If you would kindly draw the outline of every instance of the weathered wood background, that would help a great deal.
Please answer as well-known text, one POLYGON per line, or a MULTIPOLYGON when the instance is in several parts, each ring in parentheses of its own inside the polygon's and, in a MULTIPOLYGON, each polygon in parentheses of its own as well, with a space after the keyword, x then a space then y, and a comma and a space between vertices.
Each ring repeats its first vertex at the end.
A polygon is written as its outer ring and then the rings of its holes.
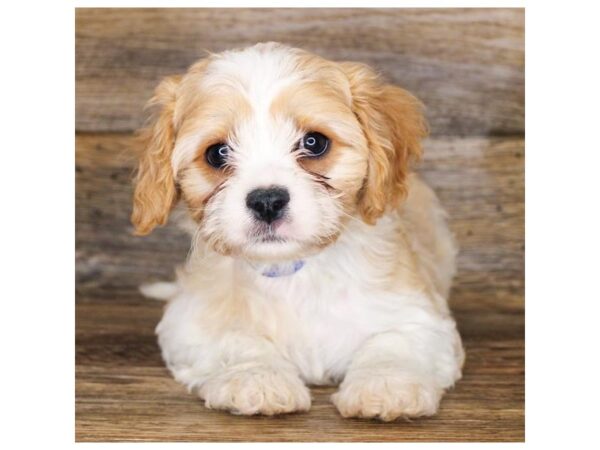
POLYGON ((361 61, 377 67, 393 81, 413 92, 426 104, 433 134, 472 135, 509 134, 522 133, 524 129, 524 90, 523 11, 518 9, 248 9, 241 10, 215 9, 81 9, 77 11, 76 125, 79 131, 130 131, 140 126, 143 116, 139 113, 161 77, 182 72, 208 50, 215 52, 263 41, 278 41, 310 50, 332 59, 361 61))
POLYGON ((524 11, 513 9, 398 9, 392 10, 312 9, 78 9, 76 15, 76 250, 76 370, 76 440, 81 441, 297 441, 512 441, 524 439, 524 100, 524 11), (133 238, 128 219, 131 207, 132 131, 143 122, 142 107, 161 76, 182 71, 202 54, 203 49, 215 51, 273 39, 306 48, 331 58, 364 61, 378 68, 391 79, 417 94, 425 102, 433 136, 425 143, 426 157, 419 170, 440 196, 451 216, 451 225, 461 245, 458 276, 450 300, 468 353, 463 380, 445 397, 439 414, 434 418, 389 424, 357 420, 341 420, 328 398, 332 388, 315 388, 311 412, 278 418, 240 417, 207 410, 172 379, 163 365, 153 330, 161 315, 162 305, 142 298, 136 287, 143 282, 171 278, 173 267, 184 260, 189 240, 172 225, 143 238, 133 238))

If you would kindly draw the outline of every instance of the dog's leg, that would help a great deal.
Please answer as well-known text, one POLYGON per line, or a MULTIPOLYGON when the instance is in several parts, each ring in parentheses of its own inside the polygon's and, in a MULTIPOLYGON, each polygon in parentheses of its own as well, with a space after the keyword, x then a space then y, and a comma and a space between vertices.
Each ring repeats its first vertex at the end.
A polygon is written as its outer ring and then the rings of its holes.
POLYGON ((159 326, 158 331, 163 357, 175 378, 200 396, 205 402, 206 407, 227 410, 235 414, 252 415, 256 414, 271 415, 309 410, 311 402, 310 392, 299 377, 298 370, 277 351, 272 342, 259 336, 243 333, 225 332, 216 339, 212 337, 206 340, 199 336, 197 343, 193 344, 189 341, 189 333, 185 338, 175 330, 159 326))
POLYGON ((228 410, 235 414, 251 415, 255 414, 272 415, 309 410, 311 402, 310 393, 296 372, 280 362, 268 361, 253 361, 229 366, 220 371, 210 378, 199 388, 199 396, 204 399, 206 407, 211 408, 228 410))
POLYGON ((332 396, 332 400, 343 417, 377 418, 387 422, 402 417, 415 417, 435 414, 444 390, 452 386, 461 375, 461 369, 464 357, 460 338, 451 319, 438 319, 427 325, 421 324, 406 325, 395 330, 375 335, 368 339, 354 356, 338 392, 332 396))

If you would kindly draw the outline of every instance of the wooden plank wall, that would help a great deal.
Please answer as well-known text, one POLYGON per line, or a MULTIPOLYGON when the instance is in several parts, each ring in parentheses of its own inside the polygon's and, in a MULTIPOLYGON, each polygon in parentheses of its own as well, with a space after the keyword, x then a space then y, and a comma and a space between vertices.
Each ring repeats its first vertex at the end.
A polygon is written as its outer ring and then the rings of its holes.
POLYGON ((78 9, 76 15, 76 127, 78 131, 130 131, 140 126, 143 119, 140 111, 161 78, 169 74, 180 73, 204 54, 205 50, 216 52, 264 41, 277 41, 311 50, 331 59, 361 61, 376 67, 393 81, 414 93, 425 103, 433 135, 501 135, 524 133, 524 14, 522 9, 164 9, 78 9))

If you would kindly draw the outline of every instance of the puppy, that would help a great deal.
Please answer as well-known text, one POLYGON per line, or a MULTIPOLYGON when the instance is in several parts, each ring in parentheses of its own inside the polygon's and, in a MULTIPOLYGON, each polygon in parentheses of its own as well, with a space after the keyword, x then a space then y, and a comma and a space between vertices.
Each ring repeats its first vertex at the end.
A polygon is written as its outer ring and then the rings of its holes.
POLYGON ((156 331, 164 360, 175 378, 203 398, 206 406, 243 414, 270 415, 308 410, 312 401, 307 385, 341 384, 331 399, 342 416, 389 420, 435 414, 444 391, 460 378, 464 356, 461 341, 447 304, 457 249, 436 195, 408 167, 421 153, 420 141, 427 133, 420 102, 402 88, 386 84, 368 66, 350 62, 332 62, 302 50, 267 42, 244 49, 212 54, 195 64, 183 75, 163 79, 150 103, 158 109, 152 125, 143 132, 145 144, 136 180, 132 218, 137 234, 144 235, 165 222, 178 199, 184 200, 194 225, 192 249, 185 266, 178 270, 176 285, 158 285, 147 293, 170 298, 156 331))

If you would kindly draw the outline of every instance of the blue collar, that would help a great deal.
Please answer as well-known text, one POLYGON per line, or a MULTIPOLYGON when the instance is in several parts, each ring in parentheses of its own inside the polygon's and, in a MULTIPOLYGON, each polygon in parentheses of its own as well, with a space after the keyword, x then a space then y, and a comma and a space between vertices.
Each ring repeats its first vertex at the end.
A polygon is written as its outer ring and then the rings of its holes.
POLYGON ((271 264, 251 264, 252 267, 258 271, 264 276, 270 278, 274 278, 288 276, 292 275, 299 271, 303 267, 305 263, 302 259, 293 261, 271 264))

